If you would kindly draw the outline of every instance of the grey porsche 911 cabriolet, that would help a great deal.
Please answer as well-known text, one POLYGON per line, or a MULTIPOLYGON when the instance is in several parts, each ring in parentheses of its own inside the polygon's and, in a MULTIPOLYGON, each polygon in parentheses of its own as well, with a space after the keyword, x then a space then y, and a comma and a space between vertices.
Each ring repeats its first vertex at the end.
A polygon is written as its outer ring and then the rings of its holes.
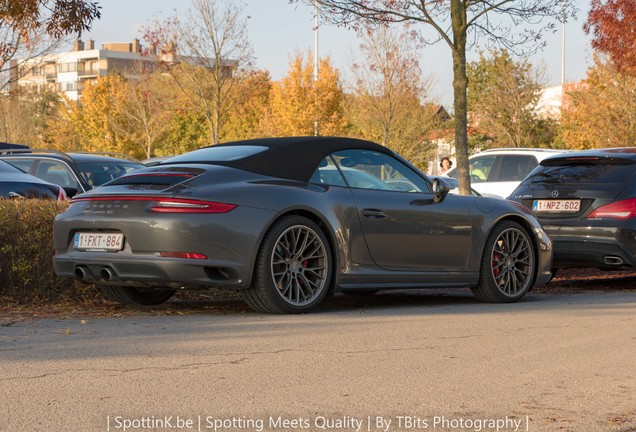
POLYGON ((476 196, 448 195, 449 187, 443 180, 431 179, 390 149, 364 140, 333 137, 288 137, 240 141, 199 149, 125 175, 73 199, 69 208, 55 219, 54 231, 54 266, 58 275, 97 284, 110 299, 126 303, 155 304, 168 300, 177 289, 239 288, 249 306, 259 311, 274 313, 308 312, 334 291, 367 293, 380 290, 431 287, 470 287, 476 296, 487 302, 513 302, 524 296, 534 285, 546 283, 551 277, 551 242, 531 212, 515 202, 476 196))

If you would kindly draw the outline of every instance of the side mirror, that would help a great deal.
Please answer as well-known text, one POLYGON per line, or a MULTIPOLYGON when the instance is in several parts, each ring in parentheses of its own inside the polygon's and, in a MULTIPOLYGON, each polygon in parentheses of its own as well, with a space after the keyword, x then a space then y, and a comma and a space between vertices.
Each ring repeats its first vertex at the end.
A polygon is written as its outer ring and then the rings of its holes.
POLYGON ((433 188, 434 199, 433 200, 435 204, 442 202, 448 194, 450 190, 449 184, 439 178, 434 178, 432 186, 433 188))

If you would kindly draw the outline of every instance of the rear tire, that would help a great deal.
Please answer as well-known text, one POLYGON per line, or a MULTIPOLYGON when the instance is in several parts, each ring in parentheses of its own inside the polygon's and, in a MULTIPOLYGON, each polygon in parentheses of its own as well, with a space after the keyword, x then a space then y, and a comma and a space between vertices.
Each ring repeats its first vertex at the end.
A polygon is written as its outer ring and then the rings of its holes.
POLYGON ((300 216, 287 216, 280 219, 269 229, 260 246, 255 266, 253 281, 250 287, 241 291, 242 296, 249 306, 258 311, 269 313, 301 313, 308 312, 322 302, 329 291, 332 277, 332 256, 329 244, 325 235, 319 226, 307 218, 300 216))
POLYGON ((170 299, 174 294, 176 290, 153 288, 142 288, 125 286, 103 285, 98 287, 101 292, 109 299, 118 302, 126 304, 147 305, 155 305, 163 303, 170 299))
POLYGON ((481 263, 479 284, 471 289, 477 298, 485 302, 500 303, 515 302, 524 296, 533 286, 536 271, 535 246, 526 230, 518 223, 511 221, 504 221, 495 226, 487 239, 481 263))

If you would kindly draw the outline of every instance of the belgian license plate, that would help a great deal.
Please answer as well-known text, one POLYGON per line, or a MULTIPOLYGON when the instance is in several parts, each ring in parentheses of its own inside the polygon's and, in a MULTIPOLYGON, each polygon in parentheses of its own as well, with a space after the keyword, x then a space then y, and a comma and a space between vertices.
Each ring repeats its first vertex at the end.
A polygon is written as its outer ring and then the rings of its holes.
POLYGON ((123 249, 124 237, 122 233, 106 233, 84 232, 77 232, 74 237, 74 248, 83 251, 102 251, 115 252, 123 249))
POLYGON ((533 205, 533 211, 537 212, 550 213, 577 212, 580 210, 580 200, 534 200, 533 205))

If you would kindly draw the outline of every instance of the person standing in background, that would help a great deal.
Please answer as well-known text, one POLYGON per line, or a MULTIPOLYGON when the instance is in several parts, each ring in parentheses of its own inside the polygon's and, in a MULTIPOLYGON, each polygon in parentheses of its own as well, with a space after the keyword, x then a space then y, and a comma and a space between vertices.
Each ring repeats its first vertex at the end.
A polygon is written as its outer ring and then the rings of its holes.
POLYGON ((447 171, 452 167, 452 161, 447 157, 443 157, 440 162, 440 174, 443 174, 447 171))

